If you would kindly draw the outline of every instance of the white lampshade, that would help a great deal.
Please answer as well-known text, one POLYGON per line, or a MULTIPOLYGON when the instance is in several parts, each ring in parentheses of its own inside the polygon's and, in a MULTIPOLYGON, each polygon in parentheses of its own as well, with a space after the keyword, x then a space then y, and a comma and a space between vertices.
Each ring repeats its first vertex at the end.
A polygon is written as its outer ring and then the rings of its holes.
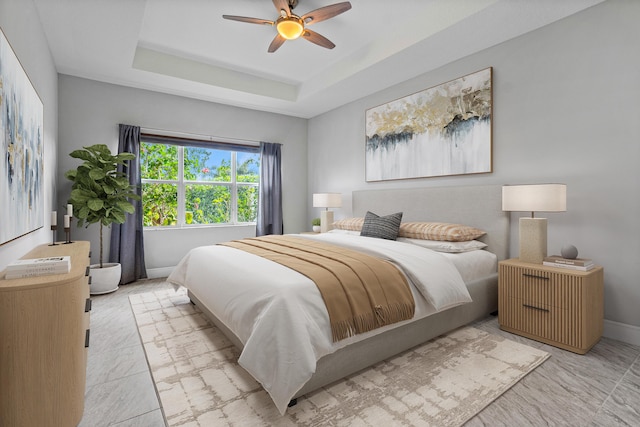
POLYGON ((341 201, 342 201, 340 193, 313 193, 313 207, 330 208, 337 208, 341 207, 341 201))
POLYGON ((562 212, 566 211, 566 184, 531 184, 529 185, 510 185, 502 187, 502 211, 525 211, 532 212, 532 217, 534 212, 562 212))
POLYGON ((511 185, 502 187, 502 211, 531 211, 531 218, 519 218, 519 257, 521 261, 540 265, 547 254, 547 220, 543 218, 534 218, 534 212, 566 212, 566 184, 532 184, 530 185, 511 185))

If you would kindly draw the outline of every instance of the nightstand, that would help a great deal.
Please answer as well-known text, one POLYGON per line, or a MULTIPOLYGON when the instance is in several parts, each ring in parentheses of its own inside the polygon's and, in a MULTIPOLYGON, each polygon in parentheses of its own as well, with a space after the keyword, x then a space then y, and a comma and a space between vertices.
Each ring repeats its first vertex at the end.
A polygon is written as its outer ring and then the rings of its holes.
POLYGON ((603 268, 598 266, 588 271, 579 271, 522 262, 516 259, 512 259, 499 262, 499 321, 500 329, 584 355, 595 345, 602 335, 604 306, 603 301, 603 268))

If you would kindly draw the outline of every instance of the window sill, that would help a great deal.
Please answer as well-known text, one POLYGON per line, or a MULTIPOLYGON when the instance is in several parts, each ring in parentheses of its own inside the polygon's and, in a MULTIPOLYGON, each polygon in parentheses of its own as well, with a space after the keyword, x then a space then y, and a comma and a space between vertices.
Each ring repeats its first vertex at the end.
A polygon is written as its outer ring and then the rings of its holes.
POLYGON ((154 227, 143 227, 143 232, 168 231, 187 230, 204 229, 227 228, 247 228, 245 227, 255 228, 257 223, 243 223, 241 224, 226 224, 192 225, 176 226, 154 227))

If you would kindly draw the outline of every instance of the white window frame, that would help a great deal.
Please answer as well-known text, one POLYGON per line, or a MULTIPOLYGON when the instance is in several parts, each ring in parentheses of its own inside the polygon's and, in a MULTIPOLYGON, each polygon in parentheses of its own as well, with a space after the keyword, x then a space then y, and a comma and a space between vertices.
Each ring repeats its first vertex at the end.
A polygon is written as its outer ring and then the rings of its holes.
MULTIPOLYGON (((147 230, 159 229, 157 230, 184 228, 207 227, 214 227, 238 225, 255 225, 256 221, 250 222, 238 222, 238 188, 243 187, 259 187, 259 183, 243 182, 237 182, 237 153, 239 152, 232 149, 226 150, 231 153, 231 181, 193 181, 184 179, 184 148, 195 147, 187 145, 177 145, 178 165, 178 180, 141 179, 141 184, 169 184, 176 185, 177 189, 177 224, 164 226, 144 226, 143 228, 147 230), (191 184, 202 185, 225 186, 230 188, 231 196, 231 204, 230 221, 223 223, 195 224, 186 224, 186 186, 191 184)), ((146 142, 143 137, 140 143, 153 144, 162 144, 158 142, 146 142)), ((217 147, 213 149, 225 150, 217 147)))

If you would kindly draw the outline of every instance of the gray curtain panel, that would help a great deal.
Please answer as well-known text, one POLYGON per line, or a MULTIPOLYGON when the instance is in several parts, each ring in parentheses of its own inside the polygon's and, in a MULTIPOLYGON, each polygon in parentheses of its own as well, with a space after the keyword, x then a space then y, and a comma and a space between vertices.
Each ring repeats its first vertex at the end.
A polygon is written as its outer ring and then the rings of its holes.
POLYGON ((260 142, 260 149, 261 156, 260 165, 260 175, 259 198, 258 214, 256 232, 256 236, 270 235, 275 234, 279 235, 283 234, 282 197, 281 162, 281 144, 264 142, 260 142))
MULTIPOLYGON (((122 224, 112 224, 111 232, 109 262, 120 263, 122 268, 121 285, 133 282, 147 277, 144 255, 143 232, 143 219, 142 200, 132 202, 135 207, 135 214, 126 214, 126 221, 122 224)), ((142 193, 140 166, 140 127, 120 124, 119 129, 119 136, 118 153, 127 152, 134 153, 136 157, 133 161, 128 161, 126 166, 118 166, 118 171, 126 174, 131 185, 135 186, 135 191, 140 197, 142 193)))

